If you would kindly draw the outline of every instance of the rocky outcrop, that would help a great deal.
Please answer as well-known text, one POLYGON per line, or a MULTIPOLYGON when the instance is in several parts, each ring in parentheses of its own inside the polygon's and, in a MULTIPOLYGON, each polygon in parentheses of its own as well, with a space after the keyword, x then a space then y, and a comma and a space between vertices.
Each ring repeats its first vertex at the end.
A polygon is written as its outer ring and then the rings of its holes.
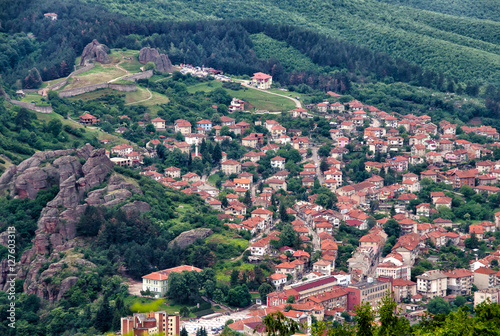
POLYGON ((91 60, 94 60, 103 64, 107 64, 111 62, 108 54, 110 49, 105 45, 99 43, 95 38, 91 43, 87 44, 82 53, 81 58, 80 65, 83 66, 91 60))
MULTIPOLYGON (((0 190, 8 189, 11 196, 35 198, 39 191, 58 184, 59 191, 55 197, 47 203, 40 215, 32 248, 24 252, 21 258, 17 278, 24 279, 24 289, 26 293, 35 294, 52 302, 61 299, 65 292, 75 284, 77 278, 68 276, 68 271, 65 279, 59 276, 66 264, 79 265, 91 268, 96 266, 82 259, 59 260, 60 252, 67 252, 78 246, 84 246, 84 241, 76 238, 76 227, 87 206, 110 206, 121 205, 126 214, 137 214, 150 210, 149 204, 138 201, 123 205, 133 195, 142 192, 137 186, 126 181, 121 177, 113 173, 113 164, 105 154, 105 149, 94 149, 89 144, 81 148, 59 151, 49 151, 37 153, 17 166, 13 165, 0 177, 0 190), (40 273, 39 269, 47 262, 52 262, 48 269, 40 273), (104 182, 105 187, 88 192, 104 182), (59 280, 53 282, 54 277, 59 280), (81 160, 85 160, 83 166, 81 160)), ((0 291, 6 286, 8 265, 2 261, 0 265, 0 291)), ((4 243, 6 236, 2 233, 0 237, 0 244, 4 243)))
POLYGON ((130 203, 123 206, 121 208, 126 214, 129 218, 130 217, 134 215, 149 211, 151 207, 148 203, 140 201, 135 201, 132 203, 130 203))
POLYGON ((139 62, 145 64, 149 62, 153 62, 156 66, 156 70, 162 72, 173 72, 174 69, 170 60, 166 54, 160 54, 156 48, 145 47, 140 50, 139 57, 139 62))
POLYGON ((210 229, 204 228, 199 228, 187 231, 182 233, 169 243, 168 247, 173 248, 176 244, 179 248, 183 249, 192 244, 199 239, 204 239, 212 234, 214 232, 210 229))

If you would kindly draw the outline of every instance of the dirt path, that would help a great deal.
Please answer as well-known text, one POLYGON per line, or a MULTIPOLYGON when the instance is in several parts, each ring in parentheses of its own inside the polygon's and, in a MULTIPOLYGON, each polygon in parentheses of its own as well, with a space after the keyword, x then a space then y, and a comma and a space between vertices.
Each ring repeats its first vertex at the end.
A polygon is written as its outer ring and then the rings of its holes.
POLYGON ((267 93, 268 94, 274 95, 286 98, 293 101, 295 104, 296 108, 302 108, 302 105, 300 101, 292 97, 291 97, 284 95, 279 94, 265 90, 256 88, 249 85, 246 84, 248 83, 242 83, 242 87, 243 86, 247 88, 256 90, 267 93))
POLYGON ((124 61, 123 60, 116 64, 115 63, 115 67, 120 70, 126 73, 125 74, 125 75, 115 78, 109 81, 108 83, 111 83, 121 79, 126 76, 130 75, 130 72, 127 70, 121 67, 120 68, 120 64, 124 61))
POLYGON ((146 89, 148 92, 150 96, 148 98, 135 102, 124 104, 125 105, 129 105, 141 103, 149 100, 152 99, 153 95, 149 89, 147 87, 146 89))

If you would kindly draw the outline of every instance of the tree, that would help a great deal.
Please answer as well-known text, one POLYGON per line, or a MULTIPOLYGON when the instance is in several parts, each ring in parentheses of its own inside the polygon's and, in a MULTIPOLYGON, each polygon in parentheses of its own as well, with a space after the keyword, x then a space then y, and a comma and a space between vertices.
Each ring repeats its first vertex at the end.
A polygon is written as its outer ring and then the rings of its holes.
POLYGON ((152 125, 154 124, 148 124, 147 126, 146 124, 145 132, 150 133, 155 133, 156 130, 154 126, 152 125))
POLYGON ((318 155, 322 157, 327 157, 331 154, 330 153, 331 148, 329 144, 326 144, 322 146, 318 149, 318 155))
POLYGON ((212 159, 214 164, 218 164, 221 161, 222 157, 222 151, 220 146, 219 143, 216 143, 216 144, 214 147, 212 154, 212 159))
POLYGON ((251 195, 249 190, 248 189, 245 193, 244 199, 243 202, 247 207, 250 207, 252 204, 252 200, 251 195))
POLYGON ((15 124, 19 127, 23 129, 28 129, 31 124, 31 120, 37 117, 31 112, 25 108, 21 108, 16 115, 14 119, 15 124))
POLYGON ((284 202, 282 202, 280 203, 279 212, 280 218, 282 222, 288 222, 289 218, 289 216, 286 211, 286 206, 284 202))
POLYGON ((263 302, 266 302, 267 298, 267 294, 271 293, 274 289, 271 285, 267 283, 264 283, 259 286, 258 290, 260 297, 263 302))
POLYGON ((390 219, 385 223, 383 227, 385 232, 389 237, 394 236, 398 238, 400 236, 401 232, 401 226, 396 220, 392 219, 390 219))
POLYGON ((477 193, 469 186, 467 185, 462 185, 459 190, 464 196, 467 199, 469 199, 477 193))
POLYGON ((188 333, 184 325, 180 331, 180 336, 188 336, 188 333))
POLYGON ((113 317, 113 315, 111 309, 109 305, 109 301, 107 296, 104 296, 104 297, 96 313, 95 319, 94 321, 94 325, 98 330, 102 332, 106 332, 110 329, 113 317))
POLYGON ((320 167, 321 172, 325 172, 325 171, 329 170, 329 166, 327 162, 324 159, 322 162, 321 160, 320 167))
MULTIPOLYGON (((268 314, 262 321, 262 326, 265 326, 265 330, 269 336, 289 336, 295 333, 300 330, 300 325, 296 322, 292 320, 287 318, 282 312, 278 311, 273 313, 268 314)), ((256 330, 260 329, 261 325, 256 326, 256 330)))
POLYGON ((410 335, 410 324, 407 318, 398 316, 397 305, 392 294, 388 292, 382 299, 382 304, 379 310, 380 320, 380 326, 377 335, 381 336, 404 335, 410 335))
POLYGON ((375 319, 375 316, 371 306, 368 302, 364 304, 356 306, 356 309, 357 333, 358 336, 373 336, 374 334, 375 328, 373 323, 375 319))
POLYGON ((237 285, 239 276, 239 271, 235 269, 234 268, 231 274, 230 281, 231 288, 237 285))
POLYGON ((58 137, 62 130, 62 124, 60 120, 58 119, 53 119, 48 123, 47 130, 56 138, 58 137))
POLYGON ((146 71, 151 70, 156 70, 156 64, 153 62, 147 62, 144 67, 145 72, 146 71))
POLYGON ((250 305, 251 303, 251 296, 246 285, 243 284, 230 289, 227 296, 226 300, 227 302, 230 306, 239 307, 246 307, 250 305))
POLYGON ((457 296, 453 302, 455 306, 460 307, 466 304, 467 302, 466 298, 462 296, 457 296))
POLYGON ((427 307, 427 311, 432 314, 442 314, 447 315, 451 312, 450 304, 441 297, 435 297, 428 302, 427 307))
MULTIPOLYGON (((190 313, 189 307, 188 309, 186 306, 183 306, 179 311, 181 317, 188 317, 190 313)), ((182 332, 181 333, 182 335, 182 332)))
POLYGON ((287 298, 286 302, 289 303, 295 303, 296 297, 293 295, 289 295, 287 298))

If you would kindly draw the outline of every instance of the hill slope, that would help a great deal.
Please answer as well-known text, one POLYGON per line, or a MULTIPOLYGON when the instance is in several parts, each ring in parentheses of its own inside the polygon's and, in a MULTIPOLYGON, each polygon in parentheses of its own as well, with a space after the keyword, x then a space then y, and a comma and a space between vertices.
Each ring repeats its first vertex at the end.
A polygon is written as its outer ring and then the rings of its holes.
POLYGON ((309 27, 325 34, 365 45, 375 50, 379 50, 438 71, 443 71, 466 80, 483 78, 499 80, 500 66, 500 51, 499 40, 500 22, 454 16, 378 2, 373 0, 340 0, 333 3, 325 0, 314 1, 294 0, 280 1, 276 0, 266 1, 262 0, 256 1, 241 0, 237 2, 225 0, 179 1, 150 0, 144 1, 131 0, 127 2, 118 4, 115 0, 84 0, 95 5, 101 5, 110 10, 141 19, 197 20, 206 19, 253 18, 269 22, 290 24, 309 27))

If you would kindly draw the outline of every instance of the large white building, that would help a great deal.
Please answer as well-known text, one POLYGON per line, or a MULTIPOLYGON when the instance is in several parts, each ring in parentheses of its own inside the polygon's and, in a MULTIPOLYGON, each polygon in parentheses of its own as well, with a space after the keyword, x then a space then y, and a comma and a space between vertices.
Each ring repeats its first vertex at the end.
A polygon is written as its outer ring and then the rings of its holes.
POLYGON ((170 274, 175 272, 180 273, 184 271, 192 271, 201 272, 202 270, 198 268, 192 266, 184 265, 151 273, 142 277, 143 281, 143 292, 148 290, 154 294, 159 297, 163 296, 167 293, 168 287, 168 278, 170 274))

